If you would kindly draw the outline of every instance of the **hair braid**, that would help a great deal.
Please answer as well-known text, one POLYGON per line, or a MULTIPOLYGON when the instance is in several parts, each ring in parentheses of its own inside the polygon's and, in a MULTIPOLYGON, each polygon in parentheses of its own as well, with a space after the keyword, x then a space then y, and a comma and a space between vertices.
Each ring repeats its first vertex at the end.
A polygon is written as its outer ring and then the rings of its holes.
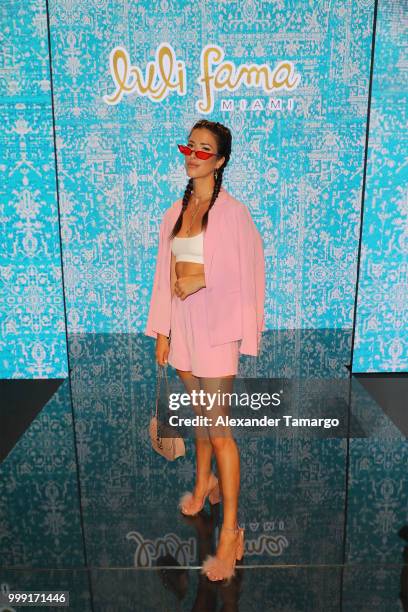
POLYGON ((220 189, 222 184, 222 180, 223 176, 224 166, 217 171, 217 180, 216 178, 213 194, 209 206, 202 219, 202 228, 205 229, 208 223, 208 218, 209 212, 216 200, 219 194, 220 189))

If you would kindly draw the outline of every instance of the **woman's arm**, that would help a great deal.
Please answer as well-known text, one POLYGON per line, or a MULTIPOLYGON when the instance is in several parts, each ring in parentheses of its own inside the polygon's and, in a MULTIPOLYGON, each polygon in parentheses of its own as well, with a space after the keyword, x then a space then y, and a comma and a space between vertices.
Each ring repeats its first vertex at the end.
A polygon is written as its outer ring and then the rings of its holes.
POLYGON ((147 321, 144 333, 156 339, 158 334, 168 337, 170 331, 171 307, 170 272, 171 252, 170 243, 167 236, 169 230, 168 225, 168 219, 169 209, 167 209, 160 225, 158 250, 152 291, 147 321))

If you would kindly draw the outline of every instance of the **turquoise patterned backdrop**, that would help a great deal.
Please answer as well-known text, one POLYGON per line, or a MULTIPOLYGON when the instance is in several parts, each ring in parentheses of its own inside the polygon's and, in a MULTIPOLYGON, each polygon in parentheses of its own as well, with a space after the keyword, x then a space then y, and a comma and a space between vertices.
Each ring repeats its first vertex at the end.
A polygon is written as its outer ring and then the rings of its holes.
POLYGON ((55 378, 67 376, 66 320, 64 315, 59 224, 56 190, 56 173, 47 25, 45 3, 33 0, 0 3, 1 40, 0 91, 1 122, 0 133, 0 217, 1 239, 0 272, 0 369, 0 378, 55 378))
MULTIPOLYGON (((0 378, 67 378, 0 467, 0 549, 4 551, 0 583, 16 586, 5 568, 94 567, 95 598, 109 589, 114 604, 121 600, 127 571, 104 578, 102 568, 135 568, 156 562, 163 541, 174 547, 188 565, 197 561, 197 546, 190 527, 174 511, 179 492, 192 485, 195 463, 190 439, 186 458, 170 466, 151 451, 147 435, 155 373, 154 342, 143 335, 154 271, 159 222, 165 209, 183 193, 187 178, 175 144, 184 140, 193 122, 202 116, 228 124, 233 132, 233 154, 225 176, 225 188, 248 206, 264 240, 267 270, 266 328, 260 359, 241 356, 241 376, 320 377, 345 382, 349 438, 307 439, 296 433, 292 439, 248 438, 242 446, 242 516, 252 548, 248 563, 399 563, 403 546, 397 530, 407 522, 405 498, 407 450, 405 438, 344 367, 352 360, 354 372, 408 370, 406 137, 407 79, 406 8, 403 1, 379 0, 373 64, 372 59, 374 3, 358 0, 333 2, 156 2, 57 0, 17 0, 0 3, 2 53, 0 66, 1 142, 0 224, 2 228, 0 378), (199 113, 196 104, 204 94, 199 82, 201 51, 210 43, 220 45, 228 62, 276 66, 285 60, 299 79, 294 89, 268 93, 256 86, 215 92, 213 112, 199 113), (172 90, 161 101, 127 94, 115 105, 105 101, 116 90, 109 63, 111 51, 121 46, 143 74, 162 43, 170 45, 185 71, 185 95, 172 90), (283 105, 275 111, 267 107, 270 98, 283 105), (222 101, 235 103, 234 110, 222 108, 222 101), (244 102, 262 107, 245 111, 244 102), (369 99, 370 69, 374 88, 369 99)), ((338 592, 339 567, 330 569, 330 582, 317 577, 301 589, 295 574, 299 602, 290 602, 279 592, 281 608, 299 609, 307 598, 311 609, 335 609, 333 594, 338 592)), ((390 572, 382 567, 370 570, 367 590, 361 592, 361 604, 375 610, 376 593, 389 588, 390 572)), ((59 573, 59 586, 76 581, 83 588, 73 609, 88 609, 87 577, 78 570, 78 577, 59 573)), ((131 576, 131 592, 153 589, 143 576, 131 576)), ((21 573, 18 586, 36 587, 41 576, 21 573)), ((347 587, 357 581, 355 568, 344 579, 344 601, 348 603, 347 587)), ((257 583, 252 590, 255 609, 264 596, 257 583)), ((52 574, 40 583, 57 585, 52 574)))
POLYGON ((370 125, 367 155, 367 168, 360 268, 358 291, 356 329, 353 360, 353 372, 385 372, 408 371, 408 182, 407 113, 408 73, 406 68, 408 59, 407 24, 408 6, 405 0, 379 1, 378 7, 372 94, 370 114, 370 125))
MULTIPOLYGON (((233 155, 225 176, 225 187, 249 207, 264 240, 267 269, 266 323, 268 329, 317 328, 350 330, 353 326, 358 264, 360 272, 353 363, 355 372, 407 370, 407 210, 405 126, 406 118, 406 41, 404 37, 404 2, 387 0, 379 3, 370 116, 368 110, 374 3, 357 1, 328 4, 305 1, 274 3, 247 2, 151 3, 109 1, 98 3, 49 1, 49 24, 44 1, 23 0, 1 4, 3 58, 1 67, 2 145, 1 223, 4 247, 1 264, 1 376, 5 378, 63 377, 67 375, 66 333, 142 333, 146 319, 160 219, 165 209, 183 193, 187 175, 174 143, 184 140, 192 123, 202 115, 227 123, 233 132, 233 155), (198 102, 204 99, 202 52, 210 44, 218 46, 238 72, 241 65, 287 66, 293 88, 271 90, 242 84, 233 91, 213 91, 213 113, 198 113, 198 102), (116 87, 109 59, 115 48, 122 48, 142 79, 163 45, 173 52, 186 90, 161 88, 160 101, 134 91, 111 104, 116 87), (365 186, 363 180, 368 118, 370 128, 365 186), (359 236, 363 196, 364 206, 361 258, 359 262, 359 236), (55 142, 52 105, 55 112, 55 142)), ((213 75, 221 60, 213 55, 208 68, 213 75)))

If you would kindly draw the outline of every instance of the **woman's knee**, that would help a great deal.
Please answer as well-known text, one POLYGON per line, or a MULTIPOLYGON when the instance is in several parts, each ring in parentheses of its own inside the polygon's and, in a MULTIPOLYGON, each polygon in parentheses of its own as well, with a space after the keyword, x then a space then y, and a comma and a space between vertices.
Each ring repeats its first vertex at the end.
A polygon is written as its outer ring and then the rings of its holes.
POLYGON ((222 451, 226 449, 230 449, 232 445, 234 448, 236 445, 235 440, 232 435, 230 431, 224 429, 223 431, 213 432, 210 431, 209 434, 210 441, 215 451, 222 451))
POLYGON ((181 379, 185 380, 189 380, 196 377, 192 374, 192 371, 182 370, 175 368, 178 375, 181 379))

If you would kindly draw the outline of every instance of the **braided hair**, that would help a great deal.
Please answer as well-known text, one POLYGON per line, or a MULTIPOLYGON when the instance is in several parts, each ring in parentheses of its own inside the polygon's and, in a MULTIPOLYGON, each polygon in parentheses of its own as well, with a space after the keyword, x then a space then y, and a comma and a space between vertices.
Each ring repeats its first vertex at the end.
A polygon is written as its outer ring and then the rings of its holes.
MULTIPOLYGON (((195 123, 190 131, 190 136, 194 129, 200 128, 204 128, 212 132, 217 142, 217 152, 220 157, 225 157, 225 161, 221 167, 217 169, 217 178, 216 178, 213 192, 209 206, 202 219, 202 229, 206 229, 208 222, 208 215, 217 198, 221 188, 224 170, 228 163, 231 153, 232 136, 229 128, 218 122, 213 122, 205 119, 201 119, 195 123)), ((188 204, 193 188, 193 179, 190 178, 185 189, 183 198, 181 211, 170 235, 170 240, 178 233, 182 226, 183 216, 188 204)))

